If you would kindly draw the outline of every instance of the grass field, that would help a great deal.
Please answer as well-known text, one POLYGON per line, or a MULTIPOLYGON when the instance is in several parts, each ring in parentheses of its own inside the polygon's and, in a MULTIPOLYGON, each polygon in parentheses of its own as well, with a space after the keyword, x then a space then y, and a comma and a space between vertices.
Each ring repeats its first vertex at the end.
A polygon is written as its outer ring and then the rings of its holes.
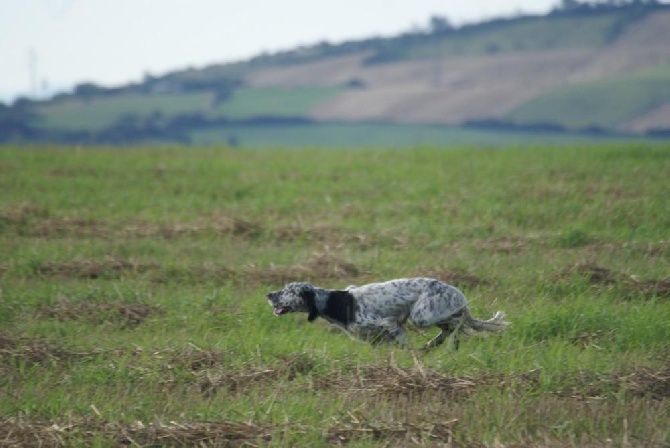
POLYGON ((620 139, 641 141, 645 139, 651 141, 650 137, 641 137, 587 134, 560 132, 542 132, 517 130, 502 130, 433 125, 369 123, 310 123, 306 124, 250 125, 233 125, 217 128, 195 130, 188 135, 195 145, 216 145, 223 141, 236 141, 240 146, 259 148, 323 148, 332 149, 345 148, 354 149, 362 147, 373 148, 400 148, 443 145, 447 146, 492 147, 526 146, 535 144, 556 145, 563 146, 607 141, 611 143, 620 139))
POLYGON ((242 89, 234 92, 231 98, 224 102, 212 111, 213 115, 234 119, 247 119, 261 116, 284 117, 306 117, 312 108, 341 92, 342 88, 336 87, 320 87, 303 87, 290 89, 282 88, 252 88, 242 89))
POLYGON ((218 105, 214 105, 214 92, 180 93, 158 93, 150 94, 136 93, 104 97, 96 97, 86 101, 79 99, 61 99, 39 107, 40 118, 39 126, 46 129, 59 129, 69 131, 83 131, 96 132, 113 125, 124 116, 150 117, 158 115, 164 119, 178 115, 198 113, 207 117, 237 119, 246 119, 258 117, 296 117, 305 116, 313 106, 338 93, 340 88, 306 87, 293 89, 268 88, 242 89, 234 92, 230 98, 218 105))
POLYGON ((605 43, 608 32, 617 22, 620 18, 615 14, 609 14, 598 17, 583 17, 537 18, 522 20, 503 26, 477 29, 458 33, 431 43, 423 43, 409 47, 403 56, 410 58, 417 58, 441 56, 474 55, 492 54, 527 51, 555 50, 553 49, 599 47, 605 43))
POLYGON ((505 116, 509 121, 522 124, 541 123, 558 123, 569 129, 582 128, 589 126, 597 126, 603 128, 614 129, 632 119, 638 117, 670 100, 670 66, 662 66, 635 74, 624 76, 618 76, 596 82, 589 82, 561 87, 538 97, 520 106, 505 116))
MULTIPOLYGON (((670 201, 670 146, 621 144, 495 149, 420 148, 405 150, 232 150, 225 148, 1 148, 0 156, 0 446, 16 446, 666 446, 670 443, 670 201), (264 294, 290 280, 305 280, 331 288, 415 274, 436 277, 459 286, 469 298, 474 315, 487 318, 504 309, 513 325, 504 334, 463 339, 459 352, 444 346, 429 353, 355 341, 321 321, 308 323, 305 315, 273 316, 264 294)), ((411 345, 417 349, 436 332, 412 330, 411 345)))
POLYGON ((49 129, 57 129, 69 131, 87 131, 92 132, 99 131, 114 124, 124 116, 132 115, 142 117, 147 117, 157 114, 167 117, 179 114, 184 114, 208 111, 211 106, 213 93, 209 92, 181 94, 166 93, 158 94, 142 94, 138 93, 118 95, 107 97, 95 97, 86 102, 76 98, 60 100, 41 106, 39 110, 41 117, 40 126, 49 129))

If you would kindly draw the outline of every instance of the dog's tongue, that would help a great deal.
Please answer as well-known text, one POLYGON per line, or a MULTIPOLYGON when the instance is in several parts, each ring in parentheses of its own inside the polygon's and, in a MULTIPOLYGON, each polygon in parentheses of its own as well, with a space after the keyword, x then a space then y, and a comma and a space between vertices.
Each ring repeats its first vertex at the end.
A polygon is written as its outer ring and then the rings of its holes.
POLYGON ((289 310, 289 308, 285 307, 275 307, 274 310, 274 314, 278 316, 284 314, 286 314, 289 310))

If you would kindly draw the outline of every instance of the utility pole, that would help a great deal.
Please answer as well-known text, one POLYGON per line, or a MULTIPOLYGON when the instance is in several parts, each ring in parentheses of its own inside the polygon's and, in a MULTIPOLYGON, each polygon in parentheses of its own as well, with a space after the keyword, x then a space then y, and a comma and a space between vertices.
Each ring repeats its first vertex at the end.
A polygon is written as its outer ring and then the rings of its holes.
POLYGON ((30 96, 34 98, 38 96, 38 75, 37 71, 38 65, 38 57, 35 49, 31 47, 28 52, 28 66, 29 72, 30 92, 30 96))

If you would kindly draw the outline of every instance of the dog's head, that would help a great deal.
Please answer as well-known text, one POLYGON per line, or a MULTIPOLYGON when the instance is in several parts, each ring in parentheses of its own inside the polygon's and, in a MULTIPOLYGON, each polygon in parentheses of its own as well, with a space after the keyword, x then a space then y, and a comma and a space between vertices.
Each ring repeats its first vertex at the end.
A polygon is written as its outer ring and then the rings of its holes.
POLYGON ((274 314, 278 316, 292 312, 305 312, 309 313, 308 321, 312 321, 318 317, 318 311, 315 302, 315 298, 316 294, 314 286, 308 283, 289 283, 281 290, 270 292, 267 296, 269 304, 274 308, 274 314))

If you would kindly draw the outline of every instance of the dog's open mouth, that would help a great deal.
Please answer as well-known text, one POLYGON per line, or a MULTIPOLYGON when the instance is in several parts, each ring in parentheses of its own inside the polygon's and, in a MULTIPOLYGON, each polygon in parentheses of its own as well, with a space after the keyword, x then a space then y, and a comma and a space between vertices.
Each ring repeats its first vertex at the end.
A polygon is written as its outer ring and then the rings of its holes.
POLYGON ((274 307, 274 315, 278 316, 281 315, 285 314, 291 311, 292 310, 288 307, 274 307))

